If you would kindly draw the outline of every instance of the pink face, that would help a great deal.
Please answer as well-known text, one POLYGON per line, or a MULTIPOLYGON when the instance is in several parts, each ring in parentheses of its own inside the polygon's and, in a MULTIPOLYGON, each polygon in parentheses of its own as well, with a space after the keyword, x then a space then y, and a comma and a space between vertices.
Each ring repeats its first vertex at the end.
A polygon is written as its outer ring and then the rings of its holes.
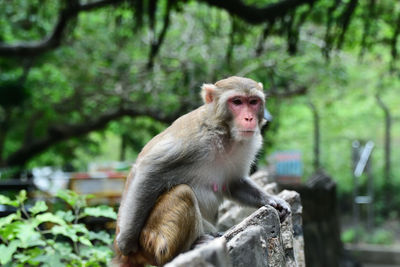
POLYGON ((262 103, 261 99, 257 97, 253 96, 250 97, 238 95, 233 97, 228 100, 228 106, 232 113, 234 117, 234 121, 238 131, 239 131, 242 136, 252 136, 258 128, 258 119, 257 115, 261 107, 262 103))

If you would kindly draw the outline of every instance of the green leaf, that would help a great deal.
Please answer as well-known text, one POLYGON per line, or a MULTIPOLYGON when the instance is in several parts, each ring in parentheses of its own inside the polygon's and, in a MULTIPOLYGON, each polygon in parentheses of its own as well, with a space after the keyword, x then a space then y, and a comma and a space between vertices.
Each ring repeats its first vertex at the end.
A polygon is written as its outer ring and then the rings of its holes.
POLYGON ((98 262, 108 263, 110 262, 113 255, 113 253, 109 246, 101 246, 95 245, 97 246, 89 247, 82 247, 80 251, 81 255, 88 258, 90 263, 94 263, 98 262))
POLYGON ((16 236, 21 242, 21 247, 25 248, 37 246, 43 246, 47 244, 41 239, 41 235, 40 234, 35 228, 35 226, 33 222, 26 222, 26 223, 19 225, 18 234, 17 232, 16 236))
POLYGON ((9 198, 3 195, 0 195, 0 204, 4 205, 8 205, 16 207, 20 206, 19 205, 19 204, 17 200, 12 200, 9 198))
POLYGON ((90 242, 90 240, 83 236, 80 236, 79 238, 79 242, 80 242, 85 245, 91 247, 94 245, 90 242))
POLYGON ((45 252, 40 248, 38 247, 33 247, 35 248, 25 249, 24 248, 23 253, 19 253, 14 255, 14 258, 18 260, 18 262, 23 263, 29 263, 29 266, 35 266, 39 264, 39 262, 34 259, 45 252))
MULTIPOLYGON (((21 218, 19 213, 13 213, 5 217, 1 218, 0 219, 0 229, 4 228, 2 227, 9 224, 13 221, 16 220, 17 220, 21 218)), ((0 231, 1 233, 1 229, 0 231)))
POLYGON ((37 257, 34 259, 44 264, 40 265, 42 266, 65 266, 65 264, 61 261, 68 256, 68 255, 61 253, 59 253, 51 249, 46 249, 44 254, 37 257))
POLYGON ((83 215, 86 216, 101 217, 105 217, 113 219, 117 219, 117 215, 115 211, 111 207, 103 205, 96 207, 86 207, 84 210, 83 215))
POLYGON ((14 239, 19 232, 20 228, 24 225, 24 223, 20 221, 15 221, 13 222, 5 225, 1 228, 0 229, 0 234, 2 237, 2 238, 6 240, 10 240, 14 239))
POLYGON ((5 264, 11 260, 14 253, 16 251, 20 244, 20 241, 18 240, 13 240, 7 246, 3 244, 0 245, 0 263, 4 265, 5 264))
POLYGON ((89 231, 89 239, 92 240, 99 240, 106 244, 111 244, 113 241, 113 237, 112 239, 111 235, 104 231, 96 232, 89 231))
POLYGON ((18 195, 17 198, 17 200, 19 204, 23 204, 26 200, 27 198, 27 194, 26 190, 21 190, 18 195))
POLYGON ((84 224, 74 224, 70 226, 72 227, 71 228, 77 233, 82 233, 86 235, 89 233, 89 232, 84 224))
POLYGON ((89 199, 94 199, 96 196, 92 194, 88 194, 84 196, 86 197, 84 198, 89 199))
POLYGON ((72 254, 73 252, 71 244, 66 242, 57 242, 54 244, 54 248, 58 251, 62 252, 66 254, 72 254))
POLYGON ((34 220, 36 224, 36 226, 40 225, 42 223, 46 222, 50 222, 55 223, 61 225, 65 225, 66 223, 64 220, 56 215, 49 212, 45 212, 47 213, 40 214, 35 217, 34 220))
POLYGON ((30 209, 30 212, 34 215, 35 215, 42 212, 46 211, 48 208, 45 202, 43 201, 37 201, 34 206, 30 209))
POLYGON ((67 222, 71 222, 74 221, 75 217, 72 212, 71 210, 65 211, 67 212, 60 210, 56 212, 56 216, 57 216, 63 219, 67 222))
POLYGON ((54 235, 62 235, 69 238, 73 241, 75 242, 78 241, 78 237, 76 233, 75 229, 69 226, 55 226, 51 228, 51 233, 54 235))
POLYGON ((59 190, 56 195, 58 197, 62 199, 66 202, 71 206, 74 207, 78 201, 79 200, 79 196, 76 192, 69 190, 59 190))

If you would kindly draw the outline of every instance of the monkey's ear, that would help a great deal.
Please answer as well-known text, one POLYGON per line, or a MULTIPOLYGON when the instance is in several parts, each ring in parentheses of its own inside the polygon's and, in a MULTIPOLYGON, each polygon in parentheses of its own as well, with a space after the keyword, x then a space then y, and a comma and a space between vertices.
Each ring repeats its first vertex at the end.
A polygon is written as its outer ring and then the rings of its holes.
POLYGON ((208 104, 209 103, 213 102, 215 94, 215 92, 217 88, 215 85, 211 84, 203 84, 202 87, 201 95, 203 99, 204 103, 208 104))
POLYGON ((260 81, 258 84, 261 88, 262 89, 263 89, 263 85, 260 81))

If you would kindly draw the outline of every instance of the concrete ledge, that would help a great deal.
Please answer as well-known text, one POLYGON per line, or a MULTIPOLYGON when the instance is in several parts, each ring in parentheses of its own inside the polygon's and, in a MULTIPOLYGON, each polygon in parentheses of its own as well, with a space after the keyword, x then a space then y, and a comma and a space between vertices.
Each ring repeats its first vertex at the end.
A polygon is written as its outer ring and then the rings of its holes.
POLYGON ((354 244, 345 244, 345 250, 352 255, 359 261, 363 263, 368 263, 383 264, 400 266, 400 248, 398 245, 397 247, 381 245, 354 244))

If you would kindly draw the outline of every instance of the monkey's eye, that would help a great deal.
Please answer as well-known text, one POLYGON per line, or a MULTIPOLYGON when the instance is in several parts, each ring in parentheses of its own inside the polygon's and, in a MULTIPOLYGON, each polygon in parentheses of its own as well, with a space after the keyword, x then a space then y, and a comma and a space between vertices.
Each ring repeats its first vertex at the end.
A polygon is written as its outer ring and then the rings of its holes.
POLYGON ((233 102, 232 103, 237 106, 242 104, 242 101, 239 99, 235 99, 231 101, 233 102))
POLYGON ((251 99, 249 102, 250 105, 257 105, 258 103, 258 99, 251 99))

